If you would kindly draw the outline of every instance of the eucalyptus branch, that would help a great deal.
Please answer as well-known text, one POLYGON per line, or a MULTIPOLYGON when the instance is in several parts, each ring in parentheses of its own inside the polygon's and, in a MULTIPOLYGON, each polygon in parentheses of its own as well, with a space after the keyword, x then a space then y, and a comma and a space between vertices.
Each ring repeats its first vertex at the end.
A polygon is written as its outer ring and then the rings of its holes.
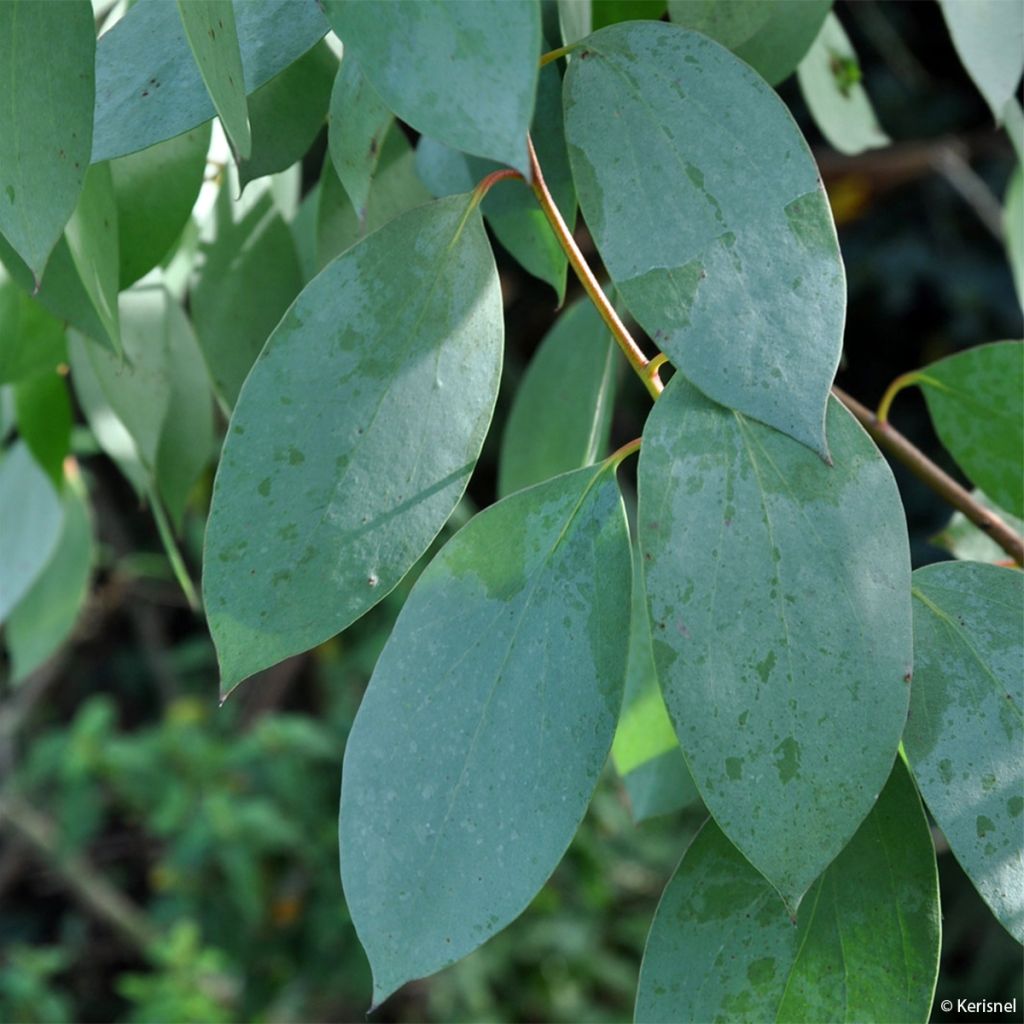
POLYGON ((970 493, 915 446, 904 436, 878 417, 868 408, 837 387, 833 387, 833 393, 850 410, 879 446, 897 459, 949 504, 961 512, 976 526, 995 541, 1019 565, 1024 565, 1024 539, 998 516, 980 504, 970 493))

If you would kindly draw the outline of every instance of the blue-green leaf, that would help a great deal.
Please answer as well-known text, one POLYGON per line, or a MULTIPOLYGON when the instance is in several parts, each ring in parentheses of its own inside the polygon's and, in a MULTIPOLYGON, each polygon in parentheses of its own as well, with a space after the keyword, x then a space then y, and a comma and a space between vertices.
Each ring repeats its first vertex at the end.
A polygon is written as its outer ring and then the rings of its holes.
POLYGON ((910 714, 903 742, 921 793, 961 864, 997 917, 1018 941, 1024 942, 1024 858, 1020 849, 1024 817, 1024 648, 1020 626, 1024 618, 1024 576, 1019 571, 968 562, 931 564, 914 573, 915 668, 910 714))
POLYGON ((77 203, 89 162, 94 96, 95 28, 90 4, 84 0, 56 4, 50 0, 19 0, 0 4, 0 80, 3 84, 3 100, 0 104, 0 231, 27 265, 38 283, 49 257, 77 203))
POLYGON ((628 532, 613 470, 607 465, 566 474, 509 497, 477 516, 444 547, 414 586, 375 670, 349 738, 343 770, 340 827, 342 876, 350 913, 373 968, 375 1005, 406 981, 427 975, 465 955, 520 914, 554 869, 579 825, 607 756, 621 696, 628 634, 630 559, 628 532))
POLYGON ((510 165, 529 177, 526 140, 533 113, 541 40, 540 10, 536 0, 476 0, 472 3, 450 3, 445 0, 394 0, 386 4, 349 3, 344 0, 325 0, 328 19, 385 104, 410 126, 459 150, 510 165))
POLYGON ((492 254, 471 195, 440 200, 399 217, 336 260, 304 289, 271 337, 243 387, 233 414, 214 488, 204 559, 205 604, 220 663, 225 692, 252 673, 330 638, 373 606, 401 580, 444 524, 468 482, 492 414, 500 374, 503 331, 500 289, 492 254))
POLYGON ((872 806, 890 770, 906 717, 912 656, 909 549, 900 497, 887 463, 849 413, 833 400, 827 420, 837 463, 831 468, 794 440, 712 403, 676 376, 656 404, 645 428, 640 460, 638 524, 658 674, 669 712, 704 802, 726 834, 793 906, 849 839, 872 806))
POLYGON ((784 105, 759 76, 714 42, 696 33, 660 23, 631 22, 594 33, 570 64, 564 84, 566 136, 581 208, 614 283, 631 313, 689 381, 715 401, 777 428, 825 455, 824 415, 827 395, 840 353, 845 311, 845 283, 832 217, 811 153, 784 105))

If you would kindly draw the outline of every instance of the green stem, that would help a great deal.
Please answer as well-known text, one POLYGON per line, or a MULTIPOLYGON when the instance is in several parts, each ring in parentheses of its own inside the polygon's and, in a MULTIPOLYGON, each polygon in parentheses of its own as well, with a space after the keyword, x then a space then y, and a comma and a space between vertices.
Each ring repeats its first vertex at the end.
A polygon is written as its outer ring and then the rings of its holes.
POLYGON ((509 168, 493 171, 482 179, 474 189, 472 202, 470 206, 470 210, 474 209, 482 200, 493 185, 502 180, 513 179, 523 180, 523 176, 517 171, 509 168))
POLYGON ((623 323, 601 287, 570 232, 547 187, 531 139, 527 137, 533 182, 532 186, 539 203, 549 222, 575 273, 620 347, 630 365, 643 382, 655 400, 663 389, 659 380, 648 372, 649 361, 623 323))
POLYGON ((552 62, 568 54, 579 47, 582 41, 578 41, 548 52, 542 55, 539 62, 539 66, 543 67, 552 62))
POLYGON ((155 491, 150 490, 150 503, 160 536, 173 572, 185 596, 191 610, 195 612, 200 611, 201 606, 197 593, 189 575, 161 502, 155 491))
POLYGON ((887 425, 889 412, 894 399, 899 392, 917 382, 921 377, 920 371, 912 371, 899 376, 893 380, 887 388, 879 404, 875 417, 880 424, 887 425))
POLYGON ((604 461, 616 468, 627 457, 640 449, 642 438, 637 438, 621 446, 604 461))

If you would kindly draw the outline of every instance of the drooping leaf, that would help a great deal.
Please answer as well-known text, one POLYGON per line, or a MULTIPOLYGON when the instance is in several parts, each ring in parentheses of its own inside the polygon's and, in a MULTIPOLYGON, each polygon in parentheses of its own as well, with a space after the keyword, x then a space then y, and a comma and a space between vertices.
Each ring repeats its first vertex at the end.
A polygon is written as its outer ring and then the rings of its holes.
POLYGON ((69 451, 72 419, 67 386, 63 376, 55 371, 51 370, 20 381, 15 386, 15 407, 19 433, 38 462, 59 490, 63 480, 63 461, 69 451))
POLYGON ((987 102, 996 121, 1002 123, 1007 102, 1014 96, 1024 71, 1024 24, 1019 3, 996 0, 939 0, 943 15, 961 61, 987 102))
POLYGON ((236 402, 241 386, 268 337, 303 286, 302 274, 292 238, 270 195, 265 193, 238 219, 227 188, 223 188, 217 200, 216 237, 201 245, 202 259, 190 290, 190 303, 195 330, 216 390, 230 409, 236 402))
POLYGON ((319 209, 321 183, 320 181, 303 197, 296 215, 289 224, 301 274, 301 284, 305 285, 314 277, 318 270, 316 249, 317 243, 317 217, 319 209))
POLYGON ((69 479, 63 494, 63 526, 54 551, 42 572, 11 613, 5 627, 6 642, 12 661, 12 679, 18 683, 44 663, 70 635, 86 596, 94 557, 92 530, 87 502, 82 486, 69 479))
POLYGON ((793 72, 810 49, 832 5, 832 0, 758 0, 757 4, 743 0, 667 0, 670 20, 683 27, 696 30, 720 43, 748 63, 772 85, 779 83, 793 72))
POLYGON ((362 72, 355 58, 346 54, 337 73, 330 99, 329 130, 329 150, 335 171, 360 221, 365 222, 371 180, 375 173, 386 133, 394 117, 362 72))
MULTIPOLYGON (((977 526, 960 511, 955 511, 946 526, 937 534, 930 538, 930 543, 947 551, 957 559, 990 563, 1006 563, 1009 557, 1003 548, 977 526)), ((980 490, 974 490, 971 496, 982 507, 993 511, 1018 533, 1024 533, 1024 522, 994 505, 980 490)))
POLYGON ((900 497, 887 463, 849 413, 832 400, 827 421, 837 464, 830 468, 793 440, 707 400, 677 375, 657 402, 645 428, 640 460, 638 524, 658 675, 683 750, 706 805, 731 840, 794 906, 864 819, 888 775, 906 716, 912 658, 909 551, 900 497))
POLYGON ((433 202, 396 219, 333 262, 304 289, 269 340, 238 397, 215 484, 204 558, 205 603, 226 691, 250 674, 330 638, 373 606, 399 582, 441 528, 464 491, 487 430, 497 392, 503 336, 500 288, 486 236, 470 195, 433 202))
MULTIPOLYGON (((499 241, 526 270, 554 287, 559 303, 564 299, 567 270, 566 257, 531 189, 524 181, 508 180, 493 185, 481 204, 483 212, 499 241)), ((562 125, 561 80, 555 67, 550 65, 541 70, 532 136, 548 187, 570 229, 575 225, 577 207, 562 125)), ((472 189, 487 175, 502 165, 462 153, 424 136, 417 146, 416 165, 420 176, 436 197, 472 189)))
POLYGON ((1008 186, 1004 204, 1003 224, 1007 253, 1019 300, 1024 307, 1024 168, 1018 165, 1011 178, 1008 186))
POLYGON ((117 209, 110 166, 106 163, 89 166, 78 203, 67 224, 65 236, 72 263, 77 272, 83 288, 99 320, 114 351, 121 351, 120 327, 118 315, 119 269, 119 233, 117 209))
POLYGON ((454 4, 439 0, 397 0, 381 5, 325 0, 326 16, 385 104, 399 117, 417 130, 457 149, 513 166, 529 177, 526 140, 533 113, 541 40, 541 19, 537 0, 485 0, 454 4))
POLYGON ((705 36, 660 23, 632 22, 596 32, 571 62, 565 78, 565 129, 580 205, 608 270, 629 311, 687 379, 711 398, 777 428, 825 454, 824 408, 840 350, 845 310, 845 283, 831 213, 809 150, 784 105, 756 74, 705 36))
POLYGON ((615 389, 616 348, 608 330, 590 300, 584 296, 562 314, 542 342, 517 389, 503 437, 499 465, 498 492, 501 497, 567 471, 592 463, 606 454, 615 389))
MULTIPOLYGON (((138 0, 118 23, 100 39, 96 53, 96 109, 92 159, 93 163, 129 154, 185 132, 209 120, 216 113, 192 55, 175 5, 162 0, 138 0)), ((329 28, 315 0, 263 0, 235 5, 236 28, 248 92, 258 89, 312 47, 329 28)))
POLYGON ((0 623, 4 622, 44 569, 57 544, 62 525, 63 511, 60 499, 54 485, 36 461, 24 441, 18 441, 0 457, 0 623))
POLYGON ((317 257, 321 268, 361 239, 399 215, 430 200, 430 194, 417 175, 414 152, 400 127, 393 123, 385 136, 377 169, 371 185, 365 217, 361 220, 333 169, 330 160, 325 161, 320 187, 320 195, 317 213, 317 257))
POLYGON ((850 155, 888 145, 891 140, 881 129, 867 93, 862 83, 858 58, 838 18, 829 12, 811 48, 800 63, 797 70, 802 95, 815 122, 828 142, 839 152, 850 155))
POLYGON ((350 912, 373 969, 375 1004, 408 980, 429 974, 465 955, 516 917, 542 886, 556 866, 581 821, 611 745, 625 671, 630 578, 629 536, 613 470, 606 465, 569 473, 512 496, 478 515, 441 551, 414 586, 376 668, 348 741, 343 769, 340 826, 342 876, 350 912))
POLYGON ((66 358, 66 343, 63 325, 22 291, 0 265, 0 384, 14 383, 54 369, 66 358))
POLYGON ((4 98, 0 105, 0 231, 39 281, 49 257, 77 203, 89 162, 92 138, 96 36, 90 3, 85 0, 57 4, 46 0, 21 0, 0 5, 0 75, 4 98))
POLYGON ((569 45, 589 35, 593 30, 592 8, 591 0, 557 0, 561 40, 563 45, 569 45))
POLYGON ((252 133, 252 153, 239 169, 241 187, 259 177, 283 171, 301 159, 310 147, 325 121, 338 62, 326 43, 321 42, 249 97, 249 110, 252 133))
POLYGON ((1024 575, 1017 571, 967 561, 930 565, 914 573, 915 668, 910 714, 904 738, 908 758, 924 799, 961 865, 999 920, 1020 941, 1024 942, 1024 861, 1020 844, 1024 810, 1024 649, 1021 626, 1024 616, 1024 575))
POLYGON ((978 346, 937 361, 915 375, 915 381, 922 389, 938 436, 965 474, 997 504, 1018 517, 1024 517, 1024 409, 1024 342, 998 342, 978 346))
POLYGON ((120 288, 125 289, 143 276, 165 258, 182 234, 202 186, 210 137, 209 124, 135 153, 110 161, 117 210, 120 288))
POLYGON ((927 821, 905 765, 899 759, 877 803, 854 837, 808 894, 794 926, 779 896, 740 854, 711 819, 695 839, 663 894, 647 941, 638 990, 636 1020, 649 1024, 685 1021, 773 1021, 784 1022, 927 1021, 938 971, 940 920, 935 856, 927 821))

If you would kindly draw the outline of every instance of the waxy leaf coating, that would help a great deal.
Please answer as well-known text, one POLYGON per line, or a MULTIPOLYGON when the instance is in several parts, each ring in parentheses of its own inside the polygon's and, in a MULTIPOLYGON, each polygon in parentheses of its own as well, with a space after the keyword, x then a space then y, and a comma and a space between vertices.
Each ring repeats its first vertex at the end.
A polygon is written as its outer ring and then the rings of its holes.
POLYGON ((922 795, 958 860, 996 916, 1018 941, 1024 942, 1024 859, 1020 850, 1024 816, 1024 651, 1021 626, 1024 615, 1024 576, 1019 571, 969 562, 934 564, 914 572, 915 672, 911 697, 911 712, 904 738, 907 754, 922 795))
POLYGON ((833 400, 827 421, 836 461, 831 468, 794 440, 707 400, 677 375, 656 404, 645 428, 640 460, 638 526, 651 619, 655 662, 667 705, 689 765, 706 805, 726 834, 793 906, 841 849, 873 805, 889 773, 907 714, 912 654, 909 551, 900 498, 887 463, 849 413, 833 400))
POLYGON ((379 661, 349 737, 343 770, 340 827, 342 877, 350 913, 373 969, 375 1005, 407 980, 428 975, 471 951, 523 911, 557 865, 583 817, 610 747, 621 697, 628 642, 630 559, 628 529, 612 468, 604 465, 572 472, 512 495, 478 515, 446 545, 415 584, 379 661))
POLYGON ((713 1021, 730 1022, 923 1022, 928 1019, 938 967, 940 924, 936 863, 928 823, 905 765, 898 760, 877 804, 846 847, 809 892, 794 923, 777 895, 710 819, 689 848, 664 893, 649 934, 638 987, 636 1020, 644 1024, 713 1021))
POLYGON ((226 691, 250 674, 330 638, 373 606, 401 580, 446 521, 464 491, 490 422, 501 368, 503 330, 500 288, 490 248, 472 196, 457 196, 417 208, 397 218, 334 261, 302 291, 268 341, 243 386, 232 417, 214 488, 204 559, 205 604, 226 691))
POLYGON ((564 81, 565 131, 580 205, 611 278, 632 315, 690 382, 712 399, 781 430, 824 455, 828 452, 824 429, 825 402, 840 353, 845 311, 845 280, 830 210, 811 153, 784 104, 757 74, 715 42, 699 34, 660 23, 635 22, 610 27, 590 36, 571 62, 564 81))

